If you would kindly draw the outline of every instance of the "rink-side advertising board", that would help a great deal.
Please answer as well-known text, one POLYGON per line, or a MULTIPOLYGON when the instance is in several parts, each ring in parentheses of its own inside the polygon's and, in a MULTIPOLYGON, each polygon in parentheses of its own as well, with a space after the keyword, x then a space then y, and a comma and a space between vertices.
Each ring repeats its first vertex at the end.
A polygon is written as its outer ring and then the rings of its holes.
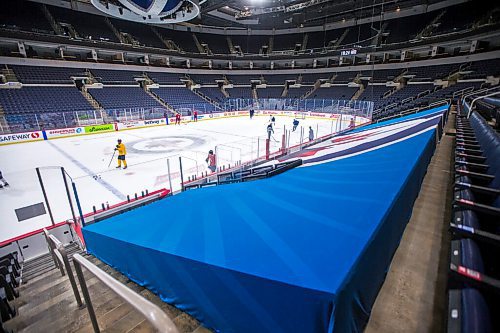
POLYGON ((10 134, 0 135, 0 145, 4 145, 24 142, 39 141, 44 139, 42 131, 33 131, 35 132, 30 132, 20 133, 10 134))
POLYGON ((102 124, 100 125, 93 125, 84 127, 85 134, 92 134, 106 132, 115 131, 115 127, 114 124, 102 124))
POLYGON ((44 133, 44 138, 48 139, 55 138, 66 137, 71 136, 80 135, 85 133, 85 129, 82 127, 77 127, 73 128, 66 128, 49 130, 45 130, 44 133))

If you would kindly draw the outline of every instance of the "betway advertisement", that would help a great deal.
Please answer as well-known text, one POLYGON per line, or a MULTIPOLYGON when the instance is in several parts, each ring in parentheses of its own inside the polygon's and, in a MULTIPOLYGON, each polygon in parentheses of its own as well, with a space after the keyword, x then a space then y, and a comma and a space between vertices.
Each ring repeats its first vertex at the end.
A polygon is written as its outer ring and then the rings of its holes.
POLYGON ((48 139, 58 137, 62 137, 78 135, 83 134, 85 133, 85 129, 82 127, 77 127, 75 128, 66 128, 60 129, 46 130, 45 132, 48 139))
POLYGON ((101 125, 95 125, 83 127, 86 134, 92 134, 106 132, 114 131, 115 129, 113 124, 105 124, 101 125))
POLYGON ((147 120, 144 121, 144 126, 150 126, 161 125, 165 125, 166 123, 166 119, 162 118, 161 119, 157 119, 147 120))
POLYGON ((43 140, 43 136, 41 131, 36 131, 34 132, 20 133, 12 134, 0 135, 0 145, 5 145, 15 143, 27 142, 34 141, 38 141, 43 140))

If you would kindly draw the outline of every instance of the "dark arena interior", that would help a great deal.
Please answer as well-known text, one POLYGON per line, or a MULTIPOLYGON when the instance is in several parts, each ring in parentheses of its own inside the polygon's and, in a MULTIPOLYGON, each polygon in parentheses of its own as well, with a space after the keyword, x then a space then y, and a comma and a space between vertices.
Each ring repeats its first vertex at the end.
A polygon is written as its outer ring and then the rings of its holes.
POLYGON ((500 2, 481 0, 13 0, 0 3, 0 332, 69 332, 270 333, 417 332, 480 333, 500 332, 500 76, 500 2))

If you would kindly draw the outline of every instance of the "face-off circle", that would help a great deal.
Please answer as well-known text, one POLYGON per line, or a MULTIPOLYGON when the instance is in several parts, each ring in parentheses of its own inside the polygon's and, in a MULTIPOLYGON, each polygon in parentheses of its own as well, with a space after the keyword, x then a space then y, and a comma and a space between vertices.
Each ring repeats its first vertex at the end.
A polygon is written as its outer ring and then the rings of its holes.
POLYGON ((135 141, 128 144, 128 151, 140 154, 149 153, 175 153, 197 148, 205 143, 205 140, 198 137, 190 136, 170 136, 166 137, 157 137, 135 141))

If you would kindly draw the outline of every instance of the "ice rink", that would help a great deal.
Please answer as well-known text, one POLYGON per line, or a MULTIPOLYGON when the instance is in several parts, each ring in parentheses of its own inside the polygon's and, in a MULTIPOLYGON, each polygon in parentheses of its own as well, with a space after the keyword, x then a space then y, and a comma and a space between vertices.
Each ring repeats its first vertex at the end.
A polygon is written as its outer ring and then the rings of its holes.
MULTIPOLYGON (((227 166, 265 156, 266 128, 270 117, 262 115, 250 119, 246 117, 223 118, 177 125, 162 126, 28 143, 0 146, 0 169, 11 187, 0 190, 0 209, 1 213, 0 242, 51 224, 48 214, 19 222, 14 209, 44 202, 43 196, 35 168, 39 167, 55 222, 61 222, 72 217, 60 167, 64 167, 68 175, 67 179, 71 187, 71 178, 76 185, 83 213, 91 212, 94 205, 98 208, 104 203, 114 204, 126 200, 127 195, 164 188, 170 188, 167 161, 170 165, 171 188, 175 191, 181 189, 179 158, 181 156, 184 179, 209 171, 205 160, 210 149, 217 151, 217 164, 227 166), (122 139, 127 148, 128 170, 115 169, 117 162, 115 157, 108 168, 118 138, 122 139)), ((307 141, 309 126, 314 130, 315 137, 323 136, 348 126, 350 120, 346 119, 341 124, 337 120, 323 119, 300 119, 299 128, 291 133, 287 144, 292 147, 301 141, 301 126, 304 130, 303 140, 307 141)), ((276 116, 275 134, 271 140, 271 152, 280 149, 284 130, 291 130, 293 118, 276 116)))

